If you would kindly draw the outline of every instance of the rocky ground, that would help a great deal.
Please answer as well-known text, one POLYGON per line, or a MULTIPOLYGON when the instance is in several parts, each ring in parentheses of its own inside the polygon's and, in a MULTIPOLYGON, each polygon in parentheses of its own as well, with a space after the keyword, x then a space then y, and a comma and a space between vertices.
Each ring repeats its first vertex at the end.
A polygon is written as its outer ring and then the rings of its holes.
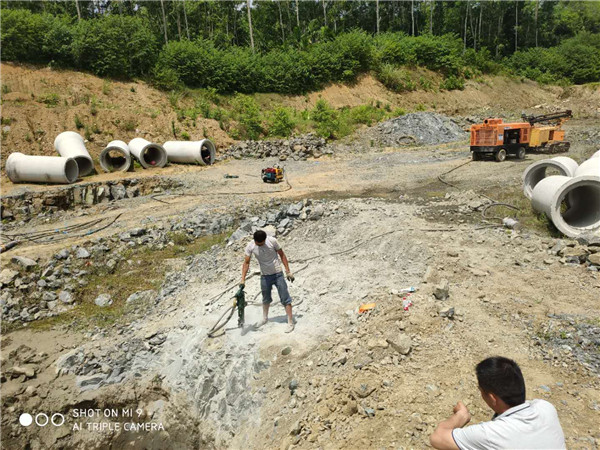
MULTIPOLYGON (((599 448, 600 299, 600 243, 596 236, 576 242, 556 235, 541 219, 526 221, 514 229, 504 228, 498 219, 484 219, 481 212, 488 200, 479 194, 510 195, 510 201, 520 201, 520 175, 526 166, 544 155, 529 155, 527 161, 474 162, 447 174, 469 158, 464 141, 411 143, 378 141, 371 148, 362 134, 352 143, 344 143, 327 155, 321 143, 294 150, 295 142, 279 143, 293 153, 273 153, 268 144, 251 144, 214 166, 170 175, 176 181, 139 195, 17 217, 5 224, 5 233, 28 233, 30 239, 2 256, 2 439, 7 448, 334 448, 426 448, 429 434, 458 400, 466 401, 475 422, 489 419, 489 411, 478 396, 473 369, 478 361, 495 353, 512 357, 522 365, 530 398, 544 398, 556 405, 570 448, 599 448), (245 327, 238 329, 235 315, 219 335, 209 339, 207 331, 230 306, 239 280, 243 248, 257 227, 277 235, 289 257, 296 280, 290 287, 297 324, 294 333, 284 334, 285 316, 281 305, 273 305, 270 323, 258 330, 252 326, 261 316, 258 276, 248 278, 245 327), (265 185, 259 180, 260 168, 280 161, 283 154, 288 181, 277 186, 265 185), (20 414, 64 414, 62 426, 21 426, 20 414), (374 303, 374 308, 359 314, 359 306, 374 303)), ((598 130, 583 122, 572 121, 572 155, 580 160, 597 149, 598 130)), ((468 119, 445 122, 459 140, 468 119)), ((397 130, 398 121, 382 125, 397 130)))

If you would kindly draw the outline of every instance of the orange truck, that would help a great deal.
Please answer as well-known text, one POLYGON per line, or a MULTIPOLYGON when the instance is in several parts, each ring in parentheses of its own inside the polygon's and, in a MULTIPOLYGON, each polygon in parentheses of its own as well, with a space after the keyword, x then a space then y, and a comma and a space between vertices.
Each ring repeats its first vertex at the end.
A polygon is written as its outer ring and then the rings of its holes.
POLYGON ((499 118, 489 118, 484 120, 482 124, 475 124, 471 126, 470 148, 473 160, 479 160, 492 155, 498 163, 504 161, 508 155, 514 155, 519 159, 524 159, 527 151, 539 151, 547 153, 556 153, 568 151, 570 144, 564 141, 565 134, 561 128, 564 122, 573 116, 570 110, 555 113, 535 116, 522 115, 523 122, 505 123, 499 118))

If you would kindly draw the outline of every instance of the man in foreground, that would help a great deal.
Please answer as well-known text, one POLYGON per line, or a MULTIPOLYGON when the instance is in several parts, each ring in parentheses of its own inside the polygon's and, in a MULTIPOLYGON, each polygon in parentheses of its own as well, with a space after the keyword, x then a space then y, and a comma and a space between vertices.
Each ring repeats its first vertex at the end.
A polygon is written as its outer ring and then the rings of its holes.
POLYGON ((241 285, 244 286, 247 273, 249 269, 251 257, 254 255, 259 263, 261 274, 261 288, 263 300, 263 319, 255 326, 260 327, 264 325, 268 322, 268 314, 270 305, 272 301, 272 287, 276 286, 281 303, 285 307, 288 323, 285 333, 294 331, 294 325, 292 313, 292 300, 289 294, 287 284, 283 275, 281 267, 281 262, 285 268, 288 280, 294 282, 294 277, 290 270, 288 261, 286 256, 280 245, 274 237, 270 237, 262 230, 257 230, 253 236, 253 240, 247 246, 245 250, 245 258, 242 269, 242 276, 241 285))
POLYGON ((476 367, 476 372, 481 396, 486 403, 495 413, 491 421, 463 428, 472 419, 469 411, 461 401, 454 408, 454 414, 448 419, 440 423, 430 438, 431 445, 438 450, 505 449, 565 449, 564 435, 554 406, 545 400, 525 401, 525 385, 523 376, 519 367, 514 361, 503 357, 491 357, 480 362, 476 367))

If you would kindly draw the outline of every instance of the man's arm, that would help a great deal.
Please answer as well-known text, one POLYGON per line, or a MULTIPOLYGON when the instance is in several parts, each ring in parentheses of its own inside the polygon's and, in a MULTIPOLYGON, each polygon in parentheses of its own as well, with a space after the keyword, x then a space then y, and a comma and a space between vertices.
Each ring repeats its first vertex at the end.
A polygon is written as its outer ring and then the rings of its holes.
POLYGON ((242 268, 242 276, 241 283, 242 285, 245 284, 245 281, 250 265, 251 256, 245 256, 244 262, 242 268))
POLYGON ((456 428, 462 428, 470 421, 471 416, 467 408, 462 402, 458 402, 453 410, 454 414, 449 418, 439 424, 433 433, 430 437, 430 443, 435 449, 442 450, 459 450, 459 448, 456 444, 452 435, 452 431, 456 428))
POLYGON ((288 260, 283 250, 284 249, 281 249, 277 251, 277 252, 280 257, 285 269, 287 274, 291 274, 291 272, 289 266, 288 260))

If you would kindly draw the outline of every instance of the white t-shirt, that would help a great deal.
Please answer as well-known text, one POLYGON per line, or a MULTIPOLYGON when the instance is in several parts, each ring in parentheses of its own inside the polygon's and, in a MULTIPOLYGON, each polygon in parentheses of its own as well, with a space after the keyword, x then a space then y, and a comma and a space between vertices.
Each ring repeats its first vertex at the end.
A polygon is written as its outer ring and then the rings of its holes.
POLYGON ((452 435, 456 444, 461 450, 490 449, 566 449, 563 431, 561 427, 555 407, 545 400, 536 399, 511 408, 495 418, 491 421, 453 430, 452 435))
POLYGON ((271 275, 282 272, 281 263, 278 256, 277 251, 281 250, 281 246, 274 237, 268 236, 267 237, 263 246, 258 246, 253 240, 248 244, 245 250, 245 255, 250 257, 254 255, 259 263, 262 275, 271 275))

